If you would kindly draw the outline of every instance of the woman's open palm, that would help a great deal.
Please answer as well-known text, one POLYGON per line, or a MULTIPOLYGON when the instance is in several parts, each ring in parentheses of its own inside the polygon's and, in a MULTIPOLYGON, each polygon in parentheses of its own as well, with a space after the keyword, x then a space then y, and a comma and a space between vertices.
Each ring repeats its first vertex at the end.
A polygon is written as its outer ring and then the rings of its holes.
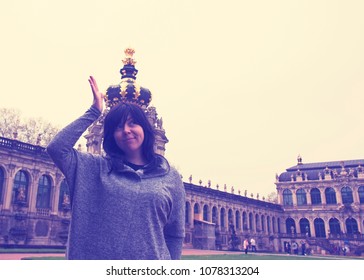
POLYGON ((92 90, 93 96, 93 105, 102 112, 103 110, 103 104, 104 94, 101 92, 100 92, 96 81, 94 77, 92 76, 90 76, 88 80, 90 84, 92 90))

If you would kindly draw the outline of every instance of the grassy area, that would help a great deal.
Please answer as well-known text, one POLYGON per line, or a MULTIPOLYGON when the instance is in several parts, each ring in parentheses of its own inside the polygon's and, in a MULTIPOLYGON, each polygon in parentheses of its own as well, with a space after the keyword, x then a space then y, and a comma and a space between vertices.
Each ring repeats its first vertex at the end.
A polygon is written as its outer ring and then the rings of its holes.
POLYGON ((182 256, 183 261, 184 260, 307 260, 336 259, 333 257, 322 257, 308 256, 286 255, 264 255, 246 254, 248 255, 242 254, 224 254, 222 255, 198 255, 182 256))
POLYGON ((37 257, 33 256, 35 257, 27 257, 20 259, 23 260, 65 260, 65 257, 55 257, 57 256, 53 257, 37 257))
MULTIPOLYGON (((242 253, 240 254, 231 254, 197 255, 183 255, 181 259, 184 260, 326 260, 343 259, 343 256, 304 256, 296 255, 274 254, 246 254, 242 253)), ((38 254, 43 254, 55 253, 60 254, 65 253, 65 249, 26 248, 0 248, 0 253, 7 254, 15 253, 38 254)), ((66 258, 60 256, 39 256, 35 255, 28 257, 22 259, 27 260, 62 260, 66 258)), ((347 256, 345 259, 364 259, 364 258, 352 257, 347 256)))
MULTIPOLYGON (((181 260, 333 260, 338 258, 334 256, 308 256, 286 255, 262 255, 246 254, 248 255, 242 254, 222 254, 220 255, 194 255, 182 256, 181 260)), ((24 260, 64 260, 64 257, 39 257, 33 256, 35 257, 28 257, 22 259, 24 260)), ((351 259, 350 257, 345 259, 351 259)))
POLYGON ((0 254, 3 253, 7 253, 5 254, 12 253, 65 253, 65 250, 63 249, 56 249, 38 248, 0 248, 0 254))

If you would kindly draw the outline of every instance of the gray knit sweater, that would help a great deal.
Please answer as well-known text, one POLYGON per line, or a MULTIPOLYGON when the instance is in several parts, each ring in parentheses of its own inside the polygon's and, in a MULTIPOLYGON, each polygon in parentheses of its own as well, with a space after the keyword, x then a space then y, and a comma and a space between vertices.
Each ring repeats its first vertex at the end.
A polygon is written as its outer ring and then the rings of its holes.
POLYGON ((67 126, 57 134, 47 148, 48 153, 65 176, 70 189, 72 214, 67 251, 67 259, 129 259, 180 259, 184 234, 185 212, 185 195, 184 188, 180 175, 174 168, 170 167, 166 159, 162 157, 160 166, 153 171, 148 173, 141 170, 134 171, 120 160, 111 160, 105 157, 77 151, 73 147, 84 131, 100 116, 100 112, 92 106, 84 115, 67 126))

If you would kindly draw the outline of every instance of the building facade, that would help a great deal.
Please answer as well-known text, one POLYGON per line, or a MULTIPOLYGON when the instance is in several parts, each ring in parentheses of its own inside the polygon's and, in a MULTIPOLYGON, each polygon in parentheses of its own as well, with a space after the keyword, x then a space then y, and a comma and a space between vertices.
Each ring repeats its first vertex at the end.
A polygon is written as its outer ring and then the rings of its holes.
MULTIPOLYGON (((364 160, 303 164, 299 157, 298 163, 277 176, 276 182, 278 198, 278 204, 256 199, 227 188, 212 187, 210 183, 205 186, 185 182, 186 198, 186 235, 184 244, 185 248, 193 248, 227 250, 241 250, 244 239, 255 240, 259 251, 285 252, 287 244, 300 246, 304 243, 313 253, 336 254, 345 247, 346 253, 361 254, 364 248, 364 172, 362 168, 364 160)), ((70 218, 70 207, 67 185, 62 174, 47 155, 45 148, 20 142, 15 139, 0 138, 0 246, 23 246, 64 247, 67 241, 70 218)))
POLYGON ((345 249, 346 253, 350 251, 360 254, 363 250, 364 240, 364 172, 363 168, 364 160, 354 160, 312 163, 303 164, 299 155, 296 165, 288 169, 276 178, 276 183, 278 195, 278 202, 283 210, 284 230, 285 234, 280 235, 283 240, 288 242, 293 237, 303 240, 307 240, 310 244, 330 253, 339 253, 339 249, 345 249))

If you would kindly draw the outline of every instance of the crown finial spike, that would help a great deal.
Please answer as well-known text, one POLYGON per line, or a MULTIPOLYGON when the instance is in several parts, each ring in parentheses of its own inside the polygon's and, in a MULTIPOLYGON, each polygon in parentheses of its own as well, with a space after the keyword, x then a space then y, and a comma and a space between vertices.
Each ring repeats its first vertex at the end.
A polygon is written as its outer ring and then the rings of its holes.
POLYGON ((134 49, 129 47, 130 48, 126 48, 124 52, 125 54, 125 58, 121 61, 125 64, 123 65, 135 65, 136 63, 136 62, 133 57, 133 56, 135 52, 135 50, 134 49))
POLYGON ((136 62, 133 57, 135 51, 134 49, 129 47, 130 48, 126 48, 124 52, 125 53, 125 57, 122 61, 124 64, 123 68, 120 69, 120 74, 122 75, 121 79, 129 78, 134 79, 136 79, 136 74, 137 76, 138 71, 135 67, 136 62))

